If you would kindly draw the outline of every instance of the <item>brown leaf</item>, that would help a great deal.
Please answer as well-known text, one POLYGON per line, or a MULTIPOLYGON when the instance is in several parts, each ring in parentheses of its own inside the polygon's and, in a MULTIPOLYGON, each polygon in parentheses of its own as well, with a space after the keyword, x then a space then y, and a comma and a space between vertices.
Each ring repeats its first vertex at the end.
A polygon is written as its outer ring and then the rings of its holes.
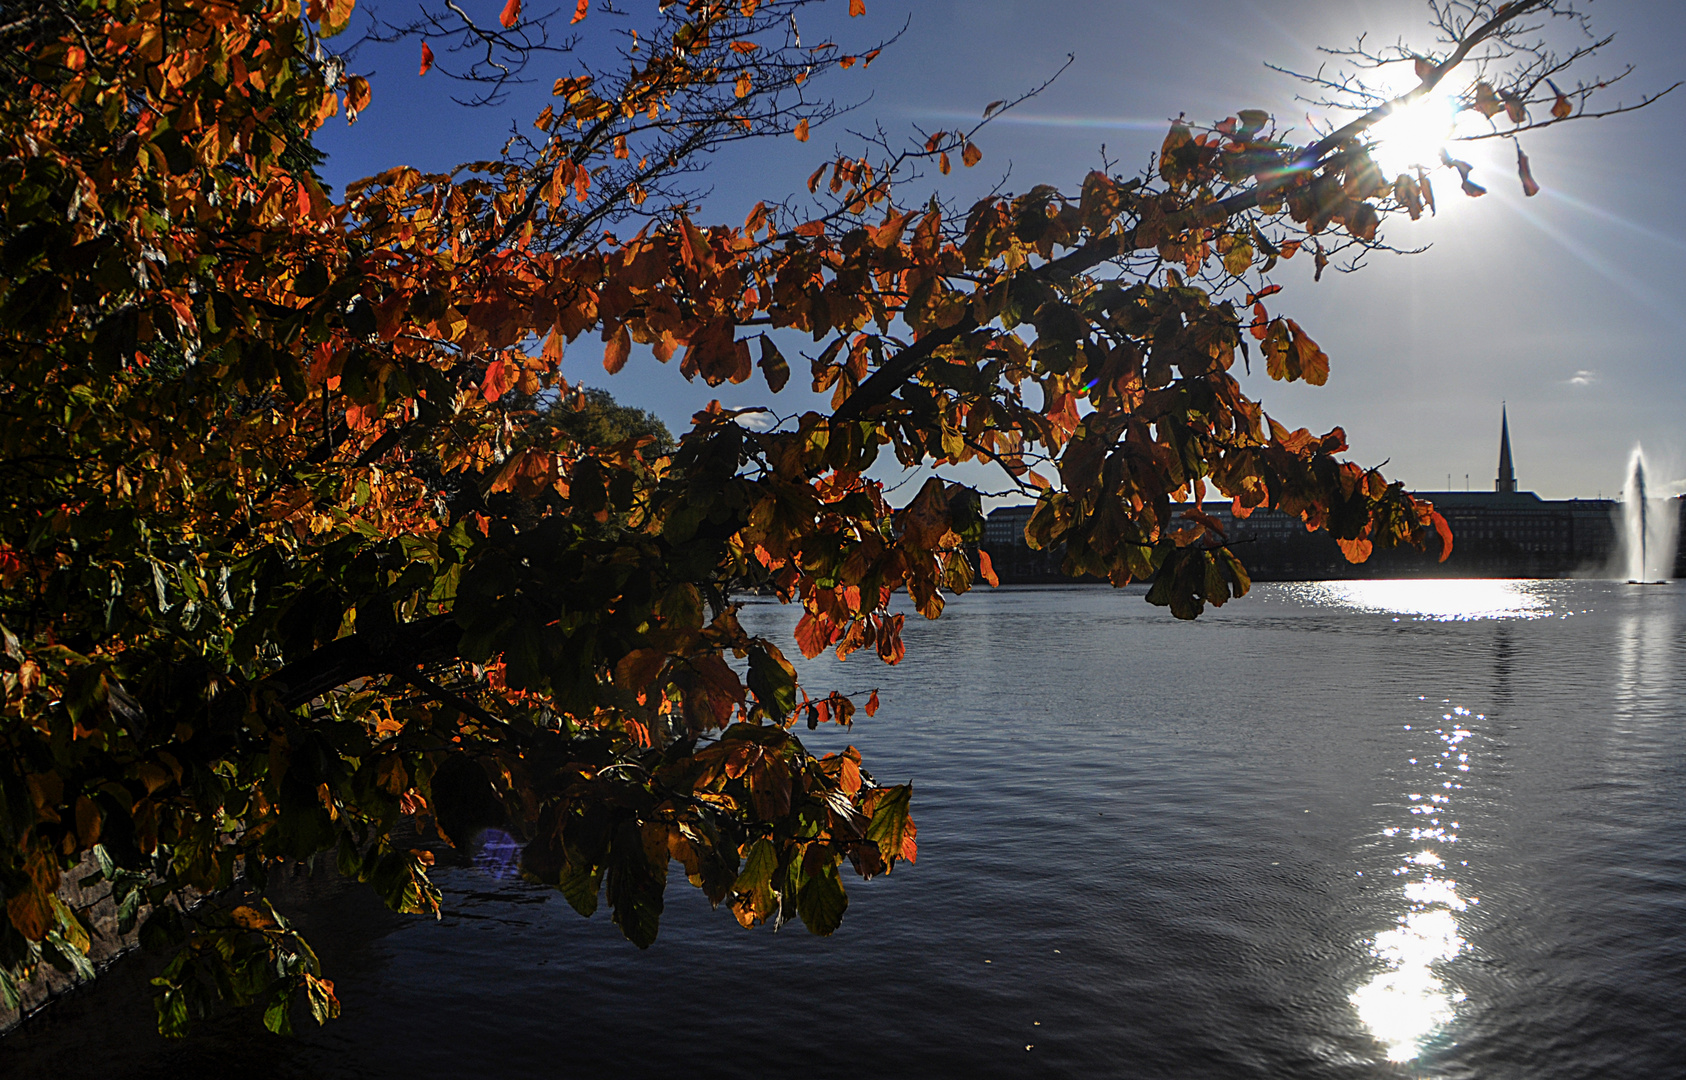
POLYGON ((1503 100, 1508 118, 1514 124, 1521 125, 1527 118, 1526 101, 1521 94, 1501 90, 1498 95, 1503 100))
POLYGON ((903 512, 901 518, 903 538, 913 546, 928 551, 939 548, 951 530, 951 520, 944 482, 939 477, 930 477, 914 499, 903 512))
POLYGON ((850 0, 850 17, 864 16, 865 12, 865 5, 864 0, 850 0))
POLYGON ((26 875, 19 887, 9 895, 6 901, 7 913, 13 927, 31 941, 41 941, 53 927, 56 921, 53 900, 59 877, 55 859, 38 849, 31 853, 25 864, 26 875))
POLYGON ((615 682, 623 688, 636 691, 645 688, 659 675, 667 660, 667 655, 661 649, 641 648, 633 651, 622 657, 615 667, 615 682))
POLYGON ((1518 159, 1518 171, 1525 196, 1532 197, 1538 194, 1541 189, 1532 176, 1528 157, 1518 145, 1517 151, 1518 159))
POLYGON ((91 847, 98 843, 101 832, 102 815, 96 803, 85 795, 77 797, 75 804, 76 831, 78 842, 84 847, 91 847))
POLYGON ((962 153, 962 158, 963 162, 966 167, 973 167, 980 161, 983 156, 981 150, 973 143, 969 142, 965 144, 962 153))
POLYGON ((612 333, 606 331, 605 338, 604 367, 609 374, 615 374, 623 369, 630 355, 631 342, 629 332, 625 324, 619 324, 612 333))
POLYGON ((779 393, 789 381, 790 371, 788 364, 769 336, 761 335, 761 356, 759 365, 772 393, 779 393))
POLYGON ((1400 174, 1394 185, 1394 200, 1406 209, 1412 220, 1419 220, 1424 207, 1424 203, 1418 186, 1412 178, 1405 174, 1400 174))
MULTIPOLYGON (((514 27, 520 18, 522 10, 522 0, 506 0, 506 3, 500 15, 500 23, 506 29, 514 27)), ((581 0, 581 6, 584 7, 588 5, 589 0, 581 0)), ((577 21, 581 16, 577 15, 574 21, 577 21)))
POLYGON ((1309 336, 1292 320, 1288 320, 1288 326, 1292 335, 1294 352, 1296 353, 1299 376, 1312 385, 1321 386, 1327 382, 1329 371, 1329 359, 1309 336))
POLYGON ((809 138, 809 120, 805 118, 798 122, 794 130, 795 138, 801 142, 806 142, 809 138))
POLYGON ((1555 95, 1555 100, 1551 110, 1551 115, 1556 119, 1566 119, 1573 113, 1573 106, 1567 95, 1552 82, 1548 78, 1547 82, 1555 95))
POLYGON ((1348 231, 1356 238, 1366 242, 1374 241, 1379 223, 1379 216, 1373 206, 1366 202, 1360 202, 1349 216, 1347 222, 1348 231))
POLYGON ((1505 108, 1491 84, 1485 81, 1480 81, 1475 88, 1475 98, 1474 109, 1490 119, 1505 108))

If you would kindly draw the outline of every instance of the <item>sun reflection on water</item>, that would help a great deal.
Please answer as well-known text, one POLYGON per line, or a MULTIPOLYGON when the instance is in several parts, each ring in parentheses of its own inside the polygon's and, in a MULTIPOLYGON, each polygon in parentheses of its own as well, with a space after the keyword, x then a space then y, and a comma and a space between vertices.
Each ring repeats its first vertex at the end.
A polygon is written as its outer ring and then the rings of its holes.
MULTIPOLYGON (((1451 792, 1463 790, 1461 781, 1439 780, 1440 792, 1408 794, 1408 810, 1412 817, 1429 819, 1408 829, 1393 826, 1382 830, 1386 837, 1405 835, 1417 845, 1392 873, 1402 879, 1401 896, 1408 908, 1393 927, 1378 933, 1370 943, 1370 952, 1383 968, 1350 995, 1349 999, 1362 1023, 1384 1048, 1389 1061, 1402 1062, 1414 1060, 1425 1044, 1452 1020, 1465 995, 1446 982, 1444 968, 1467 948, 1457 916, 1480 900, 1460 895, 1456 881, 1443 875, 1448 860, 1442 851, 1422 844, 1456 844, 1458 823, 1451 819, 1451 792)), ((1431 772, 1452 760, 1467 762, 1468 754, 1459 748, 1473 733, 1461 721, 1471 713, 1460 707, 1442 717, 1452 723, 1433 732, 1444 746, 1442 760, 1424 763, 1431 772)))
POLYGON ((1508 618, 1542 618, 1553 614, 1548 598, 1537 582, 1495 579, 1393 579, 1314 582, 1302 584, 1293 589, 1301 598, 1314 603, 1357 611, 1407 615, 1433 621, 1457 621, 1508 618))

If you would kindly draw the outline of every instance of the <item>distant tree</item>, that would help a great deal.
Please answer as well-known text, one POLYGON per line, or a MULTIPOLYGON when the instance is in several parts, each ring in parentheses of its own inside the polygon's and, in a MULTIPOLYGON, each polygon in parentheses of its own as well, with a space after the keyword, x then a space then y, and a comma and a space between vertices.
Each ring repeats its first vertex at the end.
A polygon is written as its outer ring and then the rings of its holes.
POLYGON ((1277 288, 1261 276, 1297 252, 1324 261, 1379 245, 1382 219, 1433 205, 1428 172, 1384 177, 1365 145, 1370 125, 1473 65, 1462 99, 1506 136, 1588 115, 1604 80, 1555 89, 1588 48, 1559 57, 1535 41, 1538 20, 1574 16, 1565 0, 1436 5, 1443 41, 1416 61, 1419 87, 1302 146, 1255 110, 1201 128, 1179 119, 1151 171, 986 198, 966 211, 898 201, 907 179, 980 160, 974 127, 831 159, 809 181, 828 208, 756 205, 741 228, 697 226, 686 178, 726 141, 780 134, 803 139, 836 108, 810 96, 817 75, 870 64, 877 51, 802 44, 796 19, 814 0, 661 3, 641 17, 579 1, 570 33, 621 34, 619 67, 526 19, 519 0, 482 27, 452 4, 410 26, 372 25, 378 39, 421 32, 420 63, 494 98, 539 59, 558 64, 554 101, 502 156, 439 175, 399 166, 327 197, 300 134, 371 108, 372 86, 326 44, 352 21, 353 1, 29 0, 0 16, 0 630, 5 714, 0 724, 0 991, 9 1001, 41 963, 85 970, 91 924, 57 895, 62 875, 83 863, 113 888, 123 926, 175 954, 158 980, 160 1028, 174 1035, 220 1002, 258 1002, 278 1032, 301 997, 320 1021, 339 1008, 314 952, 263 896, 272 869, 329 857, 401 912, 437 912, 427 853, 397 840, 406 821, 457 844, 494 819, 526 841, 522 870, 589 915, 605 896, 617 926, 640 947, 655 939, 670 860, 745 925, 793 917, 826 934, 844 917, 843 861, 868 878, 916 856, 909 787, 875 781, 854 751, 814 756, 793 726, 851 722, 854 698, 803 688, 779 645, 742 627, 730 588, 748 584, 802 605, 798 648, 902 658, 900 591, 928 618, 991 569, 966 555, 982 524, 977 490, 934 478, 897 511, 866 473, 886 447, 905 466, 991 461, 1040 500, 1029 539, 1065 545, 1068 570, 1154 583, 1148 598, 1186 618, 1249 587, 1215 520, 1173 506, 1218 490, 1242 513, 1268 504, 1330 531, 1354 560, 1445 523, 1378 472, 1343 460, 1344 434, 1293 431, 1265 416, 1231 372, 1256 351, 1271 378, 1323 383, 1330 361, 1298 324, 1265 309, 1277 288), (762 377, 774 395, 792 378, 774 330, 811 335, 809 375, 833 405, 759 432, 712 404, 674 444, 653 420, 563 380, 563 346, 593 334, 611 375, 641 346, 711 385, 762 377), (220 897, 185 913, 162 901, 186 887, 220 897))
POLYGON ((557 398, 549 407, 549 412, 559 426, 580 445, 603 449, 628 440, 648 440, 645 451, 653 456, 670 454, 674 446, 672 436, 665 424, 651 412, 617 403, 608 391, 596 388, 579 388, 573 396, 557 398))

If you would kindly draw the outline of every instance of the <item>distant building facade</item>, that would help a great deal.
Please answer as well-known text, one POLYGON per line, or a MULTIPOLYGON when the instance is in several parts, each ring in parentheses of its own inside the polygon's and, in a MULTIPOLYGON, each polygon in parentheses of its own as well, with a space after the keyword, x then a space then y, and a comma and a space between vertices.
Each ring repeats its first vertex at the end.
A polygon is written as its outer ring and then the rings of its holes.
MULTIPOLYGON (((1412 493, 1430 502, 1446 519, 1454 537, 1453 552, 1444 564, 1438 561, 1440 542, 1436 534, 1425 536, 1426 550, 1378 550, 1363 564, 1348 563, 1327 531, 1308 532, 1298 518, 1274 509, 1258 509, 1244 519, 1234 519, 1229 502, 1204 504, 1204 511, 1222 523, 1232 544, 1254 580, 1313 580, 1412 576, 1521 577, 1562 577, 1605 570, 1616 554, 1620 503, 1606 499, 1544 500, 1532 492, 1518 490, 1510 444, 1507 411, 1502 414, 1498 472, 1492 492, 1428 491, 1412 493)), ((1032 583, 1070 580, 1060 572, 1063 550, 1032 551, 1023 537, 1033 506, 1014 506, 995 510, 986 520, 983 543, 1002 582, 1032 583)), ((1686 499, 1674 501, 1686 537, 1686 499)), ((1686 576, 1686 560, 1677 556, 1675 576, 1686 576)))

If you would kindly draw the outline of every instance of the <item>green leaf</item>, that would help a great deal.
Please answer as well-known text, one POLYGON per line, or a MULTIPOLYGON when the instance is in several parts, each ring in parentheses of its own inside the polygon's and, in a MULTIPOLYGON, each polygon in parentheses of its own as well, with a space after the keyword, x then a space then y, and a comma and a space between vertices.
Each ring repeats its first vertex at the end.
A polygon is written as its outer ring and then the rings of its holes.
POLYGON ((558 887, 571 906, 585 918, 593 915, 598 906, 602 871, 602 867, 590 866, 577 866, 571 862, 563 868, 558 881, 558 887))
POLYGON ((158 1029, 161 1035, 171 1038, 181 1038, 187 1034, 189 1022, 189 1009, 186 995, 182 988, 173 984, 169 978, 161 976, 152 980, 152 985, 161 988, 154 1002, 158 1018, 158 1029))
POLYGON ((796 670, 776 647, 766 642, 757 642, 749 647, 749 671, 747 684, 763 707, 781 721, 796 709, 796 670))
POLYGON ((833 861, 821 868, 811 872, 799 890, 797 897, 797 914, 809 931, 817 935, 826 936, 834 932, 840 925, 848 904, 847 896, 839 876, 837 863, 833 861))
POLYGON ((21 996, 18 985, 10 971, 6 966, 0 964, 0 1003, 5 1009, 15 1011, 19 1009, 21 1004, 21 996))
POLYGON ((773 914, 778 905, 778 897, 772 886, 772 881, 778 867, 778 855, 773 843, 765 838, 754 843, 742 869, 732 886, 732 891, 741 897, 733 906, 750 917, 751 922, 758 923, 773 914))
POLYGON ((264 1011, 263 1020, 264 1026, 274 1034, 290 1037, 294 1034, 291 1019, 291 991, 289 986, 276 991, 264 1011))
POLYGON ((657 937, 665 887, 665 872, 657 873, 647 853, 639 826, 629 818, 617 828, 612 846, 605 892, 612 911, 612 918, 625 937, 641 949, 649 947, 657 937))
POLYGON ((912 789, 910 784, 885 789, 877 796, 866 834, 878 847, 887 865, 892 865, 896 858, 912 858, 915 830, 909 811, 912 789))

